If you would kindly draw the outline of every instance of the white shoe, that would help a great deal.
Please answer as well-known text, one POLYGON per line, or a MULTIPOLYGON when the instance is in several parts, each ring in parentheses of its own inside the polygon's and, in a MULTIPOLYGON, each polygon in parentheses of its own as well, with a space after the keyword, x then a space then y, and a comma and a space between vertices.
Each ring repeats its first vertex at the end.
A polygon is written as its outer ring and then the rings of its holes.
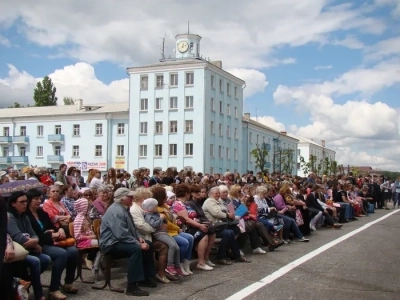
POLYGON ((197 268, 201 270, 208 271, 210 271, 214 269, 214 268, 208 265, 207 264, 207 263, 203 265, 197 264, 197 268))
POLYGON ((184 267, 184 264, 182 263, 180 263, 180 267, 182 272, 184 276, 186 276, 190 275, 186 270, 184 267))
POLYGON ((310 225, 310 230, 315 231, 317 230, 315 226, 316 225, 314 225, 310 223, 309 227, 310 225))
POLYGON ((264 254, 267 252, 265 251, 259 247, 257 248, 252 250, 252 253, 255 254, 264 254))
POLYGON ((240 250, 240 255, 243 256, 244 256, 244 252, 243 254, 242 250, 240 250))
POLYGON ((186 272, 187 273, 190 275, 194 274, 193 273, 190 269, 190 267, 191 261, 186 259, 185 259, 183 264, 184 268, 184 269, 186 272))
POLYGON ((209 260, 204 262, 206 263, 206 264, 211 267, 215 267, 217 265, 213 263, 209 260))

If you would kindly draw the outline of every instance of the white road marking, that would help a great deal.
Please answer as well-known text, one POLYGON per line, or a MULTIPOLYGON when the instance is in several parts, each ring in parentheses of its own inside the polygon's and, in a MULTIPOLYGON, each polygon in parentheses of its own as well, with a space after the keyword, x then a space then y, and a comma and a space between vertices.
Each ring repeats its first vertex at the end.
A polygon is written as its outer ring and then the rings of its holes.
POLYGON ((328 243, 305 255, 288 264, 271 274, 265 277, 259 281, 252 284, 243 289, 226 299, 227 300, 238 300, 243 299, 265 286, 271 283, 297 267, 334 246, 363 231, 373 225, 391 216, 400 210, 396 210, 387 214, 376 220, 368 223, 357 229, 353 231, 348 233, 341 237, 328 243))

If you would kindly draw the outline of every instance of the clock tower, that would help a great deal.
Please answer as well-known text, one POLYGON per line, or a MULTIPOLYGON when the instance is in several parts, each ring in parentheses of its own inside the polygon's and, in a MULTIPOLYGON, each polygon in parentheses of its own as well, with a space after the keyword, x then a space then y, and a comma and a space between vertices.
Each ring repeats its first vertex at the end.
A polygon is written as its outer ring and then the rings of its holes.
POLYGON ((187 33, 189 34, 178 34, 176 37, 176 58, 196 58, 200 56, 200 44, 201 36, 195 34, 191 34, 187 33))

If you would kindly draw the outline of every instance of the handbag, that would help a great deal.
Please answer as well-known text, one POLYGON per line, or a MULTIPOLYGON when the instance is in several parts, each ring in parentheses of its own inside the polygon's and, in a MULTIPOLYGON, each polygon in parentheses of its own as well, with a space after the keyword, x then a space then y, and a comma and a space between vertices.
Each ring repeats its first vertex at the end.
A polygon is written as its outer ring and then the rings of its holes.
POLYGON ((296 212, 295 221, 298 226, 304 225, 304 220, 300 210, 297 209, 296 212))
POLYGON ((29 253, 23 246, 18 243, 13 241, 13 246, 15 255, 13 259, 11 260, 3 260, 4 263, 10 263, 24 260, 28 255, 29 253))

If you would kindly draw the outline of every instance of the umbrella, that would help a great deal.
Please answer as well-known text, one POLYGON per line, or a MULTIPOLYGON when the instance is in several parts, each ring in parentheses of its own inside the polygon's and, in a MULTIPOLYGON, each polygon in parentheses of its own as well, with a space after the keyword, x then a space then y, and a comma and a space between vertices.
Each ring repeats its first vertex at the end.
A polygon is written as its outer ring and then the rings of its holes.
POLYGON ((4 197, 8 197, 14 192, 19 191, 23 191, 25 192, 31 189, 34 189, 43 190, 47 188, 44 184, 38 181, 34 180, 16 180, 18 181, 11 182, 4 184, 0 185, 0 195, 4 197))

